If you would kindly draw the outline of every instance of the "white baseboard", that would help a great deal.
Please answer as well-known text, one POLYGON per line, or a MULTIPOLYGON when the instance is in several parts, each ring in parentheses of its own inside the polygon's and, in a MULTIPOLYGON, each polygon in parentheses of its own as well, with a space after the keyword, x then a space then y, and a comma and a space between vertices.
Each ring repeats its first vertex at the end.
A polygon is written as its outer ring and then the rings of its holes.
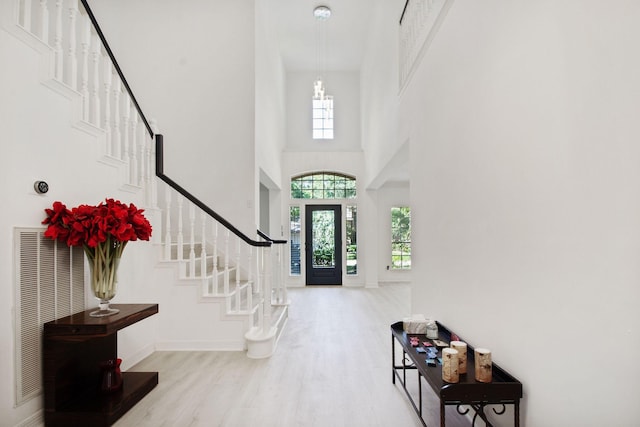
POLYGON ((155 346, 152 344, 150 344, 130 355, 125 356, 122 361, 122 370, 127 370, 133 366, 140 362, 152 354, 155 350, 155 346))
POLYGON ((156 351, 245 351, 245 345, 244 341, 165 341, 156 343, 156 351))

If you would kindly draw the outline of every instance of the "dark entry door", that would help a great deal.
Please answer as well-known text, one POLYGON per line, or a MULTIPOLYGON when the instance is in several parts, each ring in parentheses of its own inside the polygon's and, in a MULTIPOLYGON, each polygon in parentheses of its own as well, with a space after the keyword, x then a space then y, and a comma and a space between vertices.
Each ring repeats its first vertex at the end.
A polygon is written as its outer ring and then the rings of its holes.
POLYGON ((305 210, 305 247, 306 285, 342 285, 342 258, 341 205, 306 205, 305 210))

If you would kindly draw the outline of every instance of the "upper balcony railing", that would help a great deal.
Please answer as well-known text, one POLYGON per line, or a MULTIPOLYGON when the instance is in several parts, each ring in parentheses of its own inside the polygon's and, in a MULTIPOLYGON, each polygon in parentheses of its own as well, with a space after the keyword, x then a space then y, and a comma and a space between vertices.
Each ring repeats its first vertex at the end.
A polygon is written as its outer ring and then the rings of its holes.
POLYGON ((400 19, 399 42, 399 86, 401 90, 405 87, 437 31, 453 0, 406 0, 400 19))

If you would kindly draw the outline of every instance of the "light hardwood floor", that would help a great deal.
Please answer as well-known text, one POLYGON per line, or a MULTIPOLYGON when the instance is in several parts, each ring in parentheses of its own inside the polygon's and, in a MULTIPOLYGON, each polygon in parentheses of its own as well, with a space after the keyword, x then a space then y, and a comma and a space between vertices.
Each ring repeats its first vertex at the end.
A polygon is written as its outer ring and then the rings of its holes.
MULTIPOLYGON (((420 427, 420 422, 399 384, 392 385, 390 325, 410 313, 410 289, 406 284, 392 284, 373 289, 338 287, 311 287, 290 289, 291 304, 289 320, 275 354, 268 359, 254 360, 247 358, 244 352, 156 352, 131 369, 159 372, 159 385, 116 423, 115 427, 187 427, 243 427, 247 426, 284 427, 376 427, 420 427)), ((436 400, 430 397, 425 404, 428 425, 439 425, 436 400)), ((426 385, 425 398, 433 394, 426 385)), ((470 425, 466 422, 451 425, 470 425)))

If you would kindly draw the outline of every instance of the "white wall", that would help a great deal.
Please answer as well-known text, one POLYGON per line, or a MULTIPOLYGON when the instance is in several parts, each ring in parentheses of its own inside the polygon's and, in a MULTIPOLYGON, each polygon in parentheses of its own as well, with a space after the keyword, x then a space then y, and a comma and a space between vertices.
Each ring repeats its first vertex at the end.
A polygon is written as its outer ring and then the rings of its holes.
POLYGON ((364 56, 360 77, 361 81, 362 137, 362 148, 365 154, 366 164, 366 174, 363 178, 367 186, 376 179, 384 167, 399 149, 404 141, 397 139, 398 89, 398 23, 405 1, 401 0, 385 1, 378 2, 378 7, 374 9, 371 17, 372 21, 367 39, 368 44, 364 56))
POLYGON ((268 0, 258 0, 256 4, 256 46, 255 50, 256 58, 256 69, 255 73, 256 83, 256 106, 255 110, 256 130, 256 154, 258 167, 272 179, 276 184, 280 186, 280 170, 281 152, 285 145, 286 135, 286 107, 285 103, 286 85, 286 73, 275 40, 274 29, 269 21, 269 13, 268 0))
POLYGON ((640 98, 639 2, 618 0, 603 4, 595 0, 539 1, 458 1, 453 6, 401 102, 401 140, 411 140, 411 197, 414 249, 414 268, 413 311, 434 316, 473 345, 491 348, 496 362, 524 382, 523 420, 525 426, 638 426, 636 408, 640 393, 633 379, 639 378, 640 280, 640 152, 638 118, 640 98))
POLYGON ((313 83, 317 77, 316 72, 297 71, 287 73, 287 92, 286 96, 287 120, 287 134, 286 149, 292 151, 327 152, 361 151, 360 134, 360 115, 359 74, 354 71, 338 71, 328 72, 324 78, 326 94, 334 97, 334 140, 313 140, 312 135, 312 107, 313 83))
MULTIPOLYGON (((281 153, 286 141, 286 106, 285 102, 286 84, 286 75, 280 54, 275 43, 274 29, 270 22, 268 0, 261 0, 256 2, 256 16, 255 43, 256 62, 255 127, 256 177, 260 184, 256 184, 256 189, 263 185, 268 191, 268 195, 263 198, 259 197, 255 199, 268 201, 269 215, 269 227, 265 229, 261 224, 260 230, 270 233, 271 238, 282 238, 280 231, 286 223, 282 222, 280 195, 282 186, 280 173, 281 169, 281 153)), ((257 206, 261 212, 264 207, 257 206)))
POLYGON ((253 0, 195 0, 184 2, 149 0, 91 0, 91 5, 145 114, 156 119, 165 142, 165 173, 228 220, 250 237, 255 237, 257 196, 254 146, 256 126, 254 114, 256 105, 255 50, 255 9, 253 0))
MULTIPOLYGON (((98 162, 104 149, 103 140, 71 126, 75 122, 74 109, 70 100, 39 83, 40 55, 0 27, 0 56, 11 60, 5 60, 0 68, 0 126, 2 130, 0 165, 0 177, 3 184, 0 193, 7 206, 0 214, 0 246, 1 280, 4 285, 0 289, 0 340, 3 344, 0 349, 0 376, 5 379, 0 386, 0 424, 14 426, 36 413, 43 405, 40 397, 15 408, 14 317, 14 264, 13 235, 14 227, 41 227, 45 208, 49 208, 58 199, 71 207, 83 203, 96 204, 108 196, 145 208, 142 195, 121 190, 124 171, 98 162), (46 180, 51 190, 45 195, 36 195, 32 184, 37 180, 46 180)), ((133 242, 127 246, 120 264, 118 292, 113 302, 157 302, 156 294, 163 284, 148 280, 144 273, 156 255, 150 242, 133 242)), ((119 354, 126 369, 151 352, 156 339, 157 315, 119 333, 119 354)), ((161 227, 154 212, 149 210, 148 215, 155 232, 161 227)), ((96 302, 87 287, 87 303, 96 307, 96 302)), ((3 2, 2 8, 14 2, 3 2)))

